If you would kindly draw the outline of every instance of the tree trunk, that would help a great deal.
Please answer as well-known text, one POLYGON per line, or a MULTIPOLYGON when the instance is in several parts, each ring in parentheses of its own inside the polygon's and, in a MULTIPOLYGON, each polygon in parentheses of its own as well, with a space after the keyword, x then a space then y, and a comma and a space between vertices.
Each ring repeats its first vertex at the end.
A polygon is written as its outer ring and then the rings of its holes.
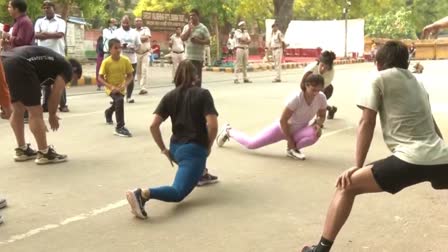
POLYGON ((215 60, 219 60, 220 58, 220 37, 219 26, 218 15, 216 14, 214 14, 214 26, 216 37, 216 56, 215 60))
POLYGON ((274 4, 274 13, 276 22, 279 26, 280 31, 284 34, 286 31, 288 27, 290 21, 292 20, 293 16, 293 10, 294 0, 273 0, 274 4))

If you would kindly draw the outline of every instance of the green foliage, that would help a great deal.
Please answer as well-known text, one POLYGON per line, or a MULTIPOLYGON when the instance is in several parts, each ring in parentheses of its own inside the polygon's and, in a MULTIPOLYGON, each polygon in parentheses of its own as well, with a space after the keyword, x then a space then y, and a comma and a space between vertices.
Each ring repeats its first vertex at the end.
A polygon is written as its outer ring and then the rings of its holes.
POLYGON ((366 22, 365 31, 367 36, 373 37, 399 39, 407 38, 412 39, 416 39, 415 26, 412 22, 412 12, 404 7, 403 7, 398 10, 389 11, 383 15, 368 15, 366 18, 366 22))
MULTIPOLYGON (((28 8, 27 12, 32 21, 36 19, 34 18, 36 18, 43 15, 43 13, 41 7, 43 1, 29 0, 27 2, 28 8)), ((13 21, 7 9, 9 1, 10 0, 0 0, 0 22, 3 23, 12 23, 13 21)))

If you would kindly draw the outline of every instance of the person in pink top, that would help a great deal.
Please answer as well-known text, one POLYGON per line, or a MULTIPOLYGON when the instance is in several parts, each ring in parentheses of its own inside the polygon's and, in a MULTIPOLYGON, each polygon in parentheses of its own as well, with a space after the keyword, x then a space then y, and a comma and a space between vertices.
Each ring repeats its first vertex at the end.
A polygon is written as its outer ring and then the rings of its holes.
POLYGON ((301 89, 298 93, 294 93, 288 100, 280 119, 259 133, 254 137, 250 137, 243 133, 233 128, 228 124, 222 129, 217 138, 217 144, 220 148, 231 138, 239 143, 249 149, 256 149, 283 140, 287 140, 287 156, 295 159, 304 160, 305 156, 300 150, 314 144, 319 139, 326 115, 327 100, 325 96, 322 92, 324 85, 324 79, 321 75, 315 74, 311 74, 304 79, 300 85, 301 89))

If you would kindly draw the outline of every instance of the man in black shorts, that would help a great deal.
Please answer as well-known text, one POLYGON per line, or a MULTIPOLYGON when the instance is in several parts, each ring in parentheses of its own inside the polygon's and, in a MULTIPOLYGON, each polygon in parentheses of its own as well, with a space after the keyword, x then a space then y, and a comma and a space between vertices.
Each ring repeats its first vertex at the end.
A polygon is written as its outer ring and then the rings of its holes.
POLYGON ((356 196, 361 194, 385 191, 394 194, 407 187, 426 181, 430 182, 434 189, 448 189, 448 146, 443 140, 439 129, 432 115, 428 94, 422 84, 418 82, 411 72, 407 70, 408 66, 408 49, 402 42, 394 41, 389 41, 376 53, 376 64, 379 71, 363 88, 357 104, 362 110, 362 117, 360 121, 357 135, 356 156, 356 166, 347 170, 341 174, 337 181, 337 190, 328 210, 323 232, 321 239, 317 245, 303 248, 302 252, 329 252, 332 245, 337 235, 348 218, 356 196), (379 114, 385 143, 392 152, 391 156, 368 165, 364 165, 374 132, 377 114, 379 114))
POLYGON ((32 159, 38 164, 56 163, 66 161, 67 156, 58 154, 54 149, 47 144, 46 135, 47 128, 43 118, 43 110, 41 104, 41 86, 52 86, 52 92, 49 99, 49 122, 52 130, 56 131, 59 127, 59 119, 56 114, 61 95, 67 83, 74 79, 79 78, 82 74, 82 66, 75 60, 71 59, 68 61, 62 56, 48 48, 35 46, 23 46, 1 53, 4 70, 10 93, 13 112, 10 119, 10 123, 15 135, 18 146, 15 150, 14 161, 24 161, 32 159), (24 120, 23 116, 26 110, 29 114, 29 127, 37 143, 38 151, 33 150, 25 141, 24 126, 24 120))

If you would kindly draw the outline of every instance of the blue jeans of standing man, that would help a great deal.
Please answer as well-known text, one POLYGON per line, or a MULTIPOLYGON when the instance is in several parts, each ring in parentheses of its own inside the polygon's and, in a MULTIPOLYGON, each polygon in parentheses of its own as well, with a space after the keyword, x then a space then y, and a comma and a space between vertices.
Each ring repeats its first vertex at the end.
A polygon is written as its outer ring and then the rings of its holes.
POLYGON ((195 143, 179 144, 170 143, 170 152, 173 158, 178 163, 178 169, 172 186, 165 186, 154 188, 150 188, 151 199, 155 199, 167 202, 179 202, 189 195, 197 184, 199 179, 202 175, 205 168, 206 158, 207 160, 208 150, 203 146, 195 143))

